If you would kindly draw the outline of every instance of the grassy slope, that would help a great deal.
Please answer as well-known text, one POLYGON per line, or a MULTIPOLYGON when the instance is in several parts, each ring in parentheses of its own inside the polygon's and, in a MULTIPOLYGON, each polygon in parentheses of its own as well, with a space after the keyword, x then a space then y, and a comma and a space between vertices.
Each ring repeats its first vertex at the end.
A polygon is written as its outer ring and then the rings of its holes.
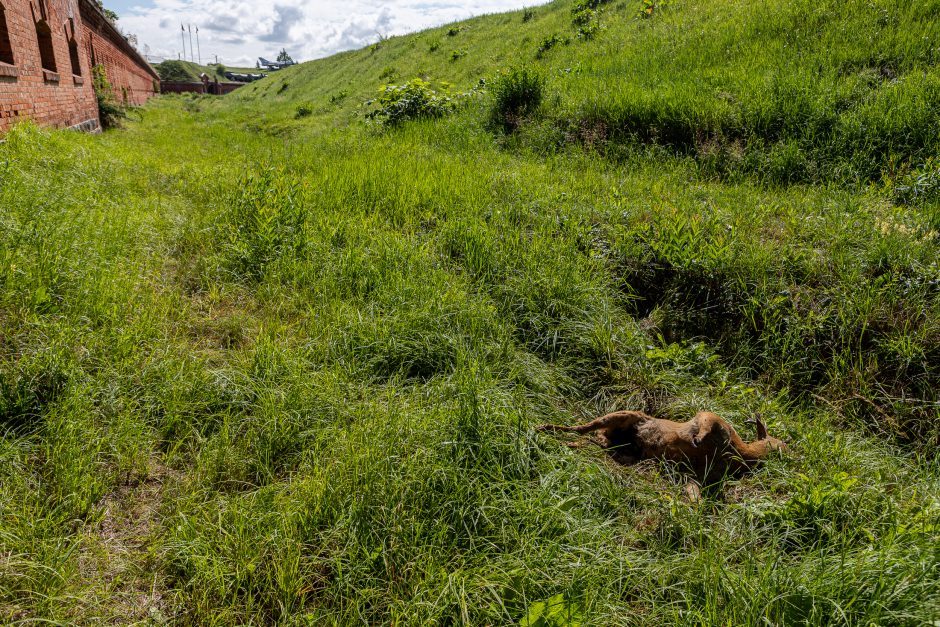
POLYGON ((154 66, 158 73, 165 80, 190 80, 197 83, 200 79, 200 75, 204 73, 223 82, 229 80, 224 76, 225 72, 246 73, 266 73, 254 68, 239 68, 224 66, 224 72, 220 71, 219 66, 213 65, 202 66, 192 62, 170 60, 154 66))
MULTIPOLYGON (((680 93, 676 117, 700 94, 694 73, 634 76, 592 92, 602 72, 643 49, 664 52, 685 23, 710 31, 701 15, 742 30, 761 9, 677 3, 650 20, 634 20, 634 5, 608 5, 606 32, 552 51, 542 60, 555 100, 513 140, 502 140, 483 127, 485 102, 472 103, 456 116, 387 132, 362 125, 359 106, 395 71, 400 81, 422 74, 466 87, 521 58, 530 59, 544 35, 571 31, 569 4, 562 1, 523 24, 521 13, 475 19, 452 38, 440 29, 288 70, 225 101, 166 97, 125 130, 96 138, 18 128, 0 148, 0 422, 0 617, 87 622, 168 617, 191 624, 367 622, 505 624, 539 612, 548 598, 592 624, 923 624, 938 619, 938 468, 934 452, 904 439, 914 433, 935 433, 936 409, 927 393, 937 376, 936 216, 932 205, 897 207, 892 190, 897 173, 878 171, 876 185, 774 186, 747 162, 717 173, 702 155, 606 136, 594 151, 543 140, 593 111, 638 107, 629 90, 647 90, 651 99, 680 93), (739 424, 757 411, 793 445, 794 453, 692 505, 681 498, 682 481, 655 465, 620 469, 588 450, 573 451, 530 431, 536 422, 584 419, 616 406, 643 408, 679 418, 706 407, 739 424), (113 510, 131 501, 147 510, 138 525, 113 510), (296 107, 311 102, 315 114, 297 121, 296 107), (452 48, 469 52, 457 61, 446 60, 452 48)), ((865 19, 866 4, 827 22, 834 38, 847 20, 865 19)), ((709 52, 700 63, 725 62, 709 52)))
POLYGON ((656 11, 650 19, 638 19, 638 2, 602 2, 596 37, 587 44, 578 37, 570 9, 574 2, 558 2, 534 10, 534 18, 522 24, 518 13, 467 21, 453 37, 448 27, 390 40, 379 46, 300 66, 238 95, 242 99, 264 96, 266 104, 309 100, 322 106, 330 95, 349 94, 353 102, 362 102, 380 83, 421 76, 469 87, 481 78, 491 78, 495 69, 530 61, 546 68, 550 91, 560 99, 546 116, 557 124, 559 134, 585 141, 652 138, 704 160, 716 173, 750 172, 780 182, 831 180, 850 183, 894 176, 936 154, 939 140, 930 129, 940 110, 940 80, 935 43, 940 32, 937 3, 787 0, 770 2, 685 2, 656 11), (571 42, 557 45, 536 60, 540 43, 556 35, 571 42), (454 51, 467 54, 453 60, 454 51))

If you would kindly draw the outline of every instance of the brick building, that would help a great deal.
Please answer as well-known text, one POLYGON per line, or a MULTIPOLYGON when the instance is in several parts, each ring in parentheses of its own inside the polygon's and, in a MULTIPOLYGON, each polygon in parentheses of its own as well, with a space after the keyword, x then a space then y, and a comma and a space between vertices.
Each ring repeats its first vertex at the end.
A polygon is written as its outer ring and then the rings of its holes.
POLYGON ((94 0, 0 0, 0 133, 21 119, 31 119, 40 124, 58 127, 74 127, 93 130, 99 127, 97 102, 92 85, 92 66, 99 65, 103 67, 118 101, 127 104, 139 105, 155 94, 159 84, 159 77, 153 69, 104 15, 94 0))

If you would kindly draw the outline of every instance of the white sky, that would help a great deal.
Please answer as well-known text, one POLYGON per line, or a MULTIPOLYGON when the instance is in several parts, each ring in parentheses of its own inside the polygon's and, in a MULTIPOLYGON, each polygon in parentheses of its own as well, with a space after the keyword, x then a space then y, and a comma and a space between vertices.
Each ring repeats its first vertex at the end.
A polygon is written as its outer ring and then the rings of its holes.
MULTIPOLYGON (((298 61, 323 57, 339 51, 361 47, 376 41, 380 35, 397 35, 477 15, 517 9, 538 4, 545 0, 394 0, 383 2, 364 0, 277 0, 273 2, 259 2, 251 0, 106 0, 104 5, 120 14, 119 26, 125 33, 137 34, 141 50, 155 56, 175 58, 182 52, 181 24, 192 25, 195 44, 195 27, 199 26, 199 46, 203 62, 214 61, 215 55, 228 66, 254 66, 257 57, 262 56, 273 60, 283 47, 298 61)), ((185 46, 189 57, 189 36, 187 31, 185 46)))

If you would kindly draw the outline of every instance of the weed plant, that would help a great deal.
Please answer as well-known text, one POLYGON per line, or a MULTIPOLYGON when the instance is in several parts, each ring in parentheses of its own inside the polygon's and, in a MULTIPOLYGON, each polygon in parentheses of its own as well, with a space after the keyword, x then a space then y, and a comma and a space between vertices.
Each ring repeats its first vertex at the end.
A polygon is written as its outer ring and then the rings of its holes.
POLYGON ((545 80, 538 72, 528 68, 517 68, 503 74, 498 75, 489 87, 492 99, 490 115, 490 124, 506 132, 510 132, 516 129, 525 118, 536 113, 541 106, 544 98, 545 80))

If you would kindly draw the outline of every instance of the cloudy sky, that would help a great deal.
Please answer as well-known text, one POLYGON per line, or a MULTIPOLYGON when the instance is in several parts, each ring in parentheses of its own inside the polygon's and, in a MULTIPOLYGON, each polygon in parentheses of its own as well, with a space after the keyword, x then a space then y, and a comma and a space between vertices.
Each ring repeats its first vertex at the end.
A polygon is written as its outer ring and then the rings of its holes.
MULTIPOLYGON (((510 10, 538 4, 544 0, 391 0, 383 2, 364 0, 276 0, 269 2, 254 0, 105 0, 105 6, 120 15, 119 25, 124 32, 137 34, 141 49, 154 56, 176 58, 182 51, 181 24, 198 26, 202 59, 206 63, 217 55, 222 62, 230 66, 253 65, 258 56, 274 59, 281 48, 285 48, 296 60, 311 60, 343 50, 361 47, 377 40, 379 36, 400 34, 476 15, 510 10)), ((185 46, 189 55, 188 33, 185 46)))

